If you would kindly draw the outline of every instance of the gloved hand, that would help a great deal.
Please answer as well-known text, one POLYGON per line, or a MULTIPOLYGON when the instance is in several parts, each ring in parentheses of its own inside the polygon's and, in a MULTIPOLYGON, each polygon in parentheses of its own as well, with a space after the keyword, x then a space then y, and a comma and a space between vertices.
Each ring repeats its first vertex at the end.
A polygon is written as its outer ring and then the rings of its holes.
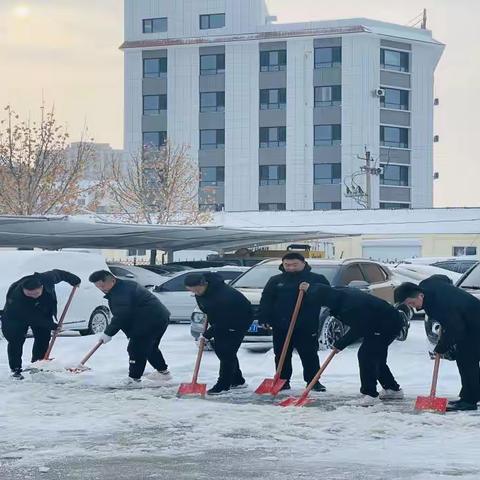
POLYGON ((112 337, 107 335, 104 333, 102 333, 99 338, 99 340, 103 342, 105 344, 111 341, 112 339, 112 337))
POLYGON ((209 327, 202 335, 206 340, 211 340, 214 336, 214 331, 213 327, 209 327))
POLYGON ((57 331, 57 329, 60 333, 61 329, 61 327, 59 331, 58 328, 59 330, 59 324, 54 322, 53 322, 53 324, 51 328, 51 331, 57 331))
POLYGON ((72 287, 79 287, 81 283, 81 280, 79 276, 73 275, 74 278, 69 282, 72 287))

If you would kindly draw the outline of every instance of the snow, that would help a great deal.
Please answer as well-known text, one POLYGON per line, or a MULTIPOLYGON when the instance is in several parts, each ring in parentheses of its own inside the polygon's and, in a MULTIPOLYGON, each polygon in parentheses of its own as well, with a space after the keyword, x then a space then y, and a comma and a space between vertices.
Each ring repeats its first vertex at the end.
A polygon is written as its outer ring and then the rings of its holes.
MULTIPOLYGON (((234 462, 237 455, 252 459, 252 464, 261 464, 268 473, 268 465, 277 462, 313 473, 321 465, 342 468, 346 476, 333 476, 329 478, 390 478, 386 477, 353 476, 355 472, 387 469, 408 472, 404 478, 423 480, 449 478, 478 479, 480 472, 478 449, 479 416, 476 412, 441 415, 431 413, 415 414, 412 407, 416 396, 428 394, 433 364, 428 358, 428 346, 421 322, 414 322, 407 342, 395 342, 390 352, 390 366, 409 399, 402 403, 363 408, 352 404, 358 395, 359 381, 355 345, 335 357, 322 380, 329 390, 324 394, 315 394, 317 402, 310 407, 282 409, 269 398, 255 396, 253 390, 263 379, 273 375, 273 356, 271 351, 264 354, 254 354, 242 349, 240 353, 240 363, 250 387, 248 392, 237 392, 216 399, 176 398, 178 383, 190 381, 196 350, 187 325, 171 325, 161 345, 175 381, 162 388, 145 380, 141 388, 122 388, 128 365, 125 337, 119 334, 107 345, 102 346, 88 363, 92 370, 77 375, 62 371, 62 367, 74 366, 96 342, 96 337, 67 336, 59 338, 53 352, 52 372, 27 374, 24 381, 9 380, 5 341, 0 345, 0 478, 24 478, 1 476, 2 469, 52 469, 45 478, 56 469, 56 460, 66 464, 85 458, 85 465, 94 462, 141 460, 147 466, 154 455, 174 461, 187 453, 193 465, 220 451, 234 462)), ((441 366, 438 395, 455 398, 460 386, 455 363, 444 361, 441 366)), ((210 385, 216 380, 218 362, 213 352, 206 352, 199 380, 210 385)), ((294 356, 293 394, 300 394, 303 387, 299 358, 294 356)), ((27 338, 23 358, 28 358, 32 340, 27 338)), ((329 352, 321 351, 320 356, 323 360, 329 352)), ((198 478, 174 476, 169 478, 198 478)))

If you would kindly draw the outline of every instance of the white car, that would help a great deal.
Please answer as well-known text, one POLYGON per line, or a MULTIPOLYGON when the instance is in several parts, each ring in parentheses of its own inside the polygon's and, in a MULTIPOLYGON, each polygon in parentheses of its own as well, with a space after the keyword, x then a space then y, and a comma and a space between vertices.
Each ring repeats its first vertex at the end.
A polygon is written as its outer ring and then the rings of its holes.
MULTIPOLYGON (((110 321, 110 314, 107 301, 103 298, 103 294, 87 279, 92 272, 99 270, 108 270, 107 264, 102 256, 90 253, 37 251, 0 251, 0 270, 2 274, 0 278, 0 310, 5 304, 7 291, 11 284, 23 277, 38 272, 43 272, 55 269, 65 270, 75 274, 81 278, 81 284, 75 295, 65 318, 63 329, 78 331, 83 335, 102 332, 110 321)), ((69 284, 62 282, 55 286, 58 302, 58 316, 60 317, 72 288, 69 284)))
POLYGON ((164 281, 154 288, 153 292, 168 309, 171 314, 170 321, 173 323, 190 323, 191 317, 194 310, 197 305, 193 294, 186 290, 184 284, 184 280, 187 275, 192 273, 215 272, 219 274, 227 283, 233 280, 249 269, 249 267, 229 266, 223 267, 199 269, 194 269, 174 274, 169 277, 165 277, 164 281))
POLYGON ((113 263, 108 263, 108 266, 111 272, 118 278, 124 280, 130 280, 135 281, 147 289, 151 289, 167 280, 171 276, 163 276, 156 273, 140 267, 113 263))

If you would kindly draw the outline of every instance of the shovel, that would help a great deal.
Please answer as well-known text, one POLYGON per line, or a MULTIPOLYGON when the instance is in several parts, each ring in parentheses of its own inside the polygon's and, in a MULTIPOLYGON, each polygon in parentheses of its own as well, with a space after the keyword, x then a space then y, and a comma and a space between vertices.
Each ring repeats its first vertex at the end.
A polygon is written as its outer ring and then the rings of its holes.
MULTIPOLYGON (((204 397, 206 393, 206 384, 201 384, 197 383, 200 366, 205 346, 205 339, 202 335, 199 342, 199 346, 195 365, 192 379, 192 383, 184 383, 180 384, 177 394, 177 396, 192 395, 199 395, 204 397)), ((205 333, 208 327, 208 318, 205 322, 203 333, 205 333)))
POLYGON ((278 364, 274 377, 264 379, 263 381, 255 391, 255 393, 261 395, 269 394, 276 396, 284 386, 287 380, 279 378, 283 368, 295 326, 302 303, 305 291, 300 290, 298 296, 294 311, 291 319, 289 327, 278 364))
POLYGON ((91 369, 88 369, 90 368, 85 366, 86 363, 91 357, 98 349, 103 343, 104 342, 100 340, 85 356, 77 366, 75 367, 66 368, 66 370, 72 373, 80 373, 91 369))
POLYGON ((418 396, 416 400, 415 407, 415 411, 429 411, 434 412, 445 413, 447 408, 448 400, 447 398, 436 397, 436 389, 439 371, 440 361, 440 354, 437 353, 435 356, 435 360, 433 374, 430 396, 418 396))
POLYGON ((314 401, 313 399, 309 399, 308 396, 310 392, 318 381, 326 368, 336 354, 337 353, 334 349, 328 356, 319 370, 315 376, 312 380, 308 385, 300 397, 290 397, 279 403, 278 405, 285 407, 290 406, 304 406, 314 401))

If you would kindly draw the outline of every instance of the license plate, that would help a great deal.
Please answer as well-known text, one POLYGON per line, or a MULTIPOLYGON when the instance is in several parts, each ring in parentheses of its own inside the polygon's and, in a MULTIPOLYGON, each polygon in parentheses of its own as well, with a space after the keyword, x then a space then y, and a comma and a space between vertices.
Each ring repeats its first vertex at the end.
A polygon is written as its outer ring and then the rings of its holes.
POLYGON ((254 321, 251 325, 248 330, 249 333, 257 333, 258 331, 258 322, 256 321, 254 321))

